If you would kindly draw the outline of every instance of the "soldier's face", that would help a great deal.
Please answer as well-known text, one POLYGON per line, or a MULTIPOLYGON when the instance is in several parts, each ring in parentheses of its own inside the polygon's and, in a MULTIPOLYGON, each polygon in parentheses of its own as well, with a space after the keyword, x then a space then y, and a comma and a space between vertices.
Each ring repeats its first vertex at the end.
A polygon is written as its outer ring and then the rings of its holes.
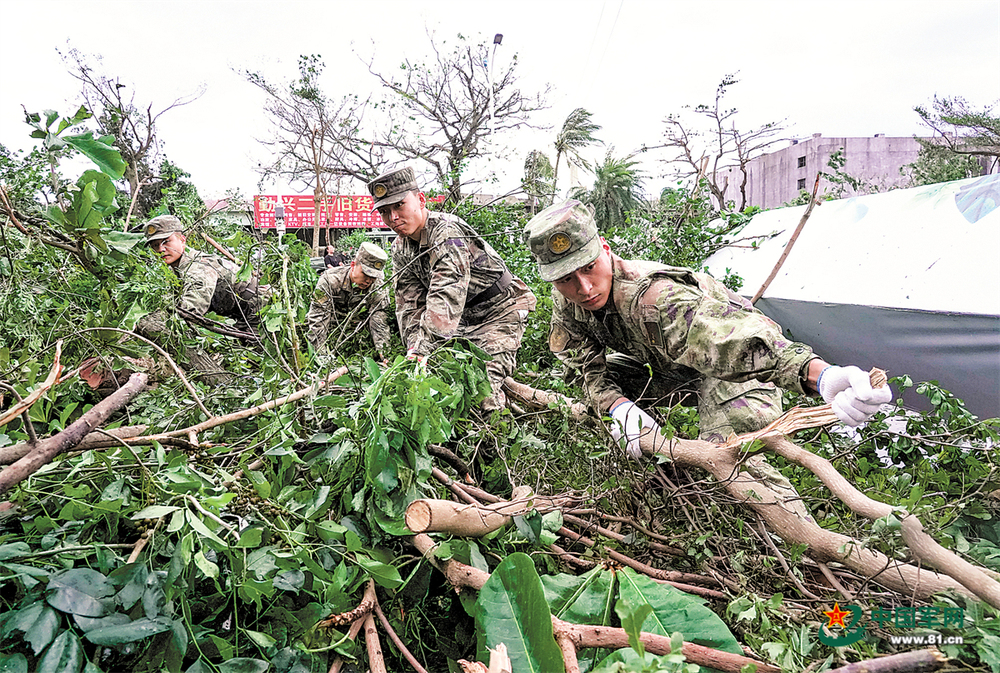
POLYGON ((183 254, 185 246, 186 238, 183 234, 175 232, 165 239, 161 239, 149 243, 149 247, 160 255, 164 262, 169 265, 175 264, 183 254))
POLYGON ((590 311, 599 310, 605 306, 610 296, 613 276, 611 255, 609 246, 604 243, 601 253, 593 262, 569 274, 554 281, 555 288, 570 302, 590 311))
POLYGON ((372 284, 375 279, 366 275, 363 271, 360 265, 352 261, 351 264, 351 269, 349 273, 350 278, 354 285, 355 285, 361 289, 368 289, 372 284))
POLYGON ((383 220, 397 235, 407 237, 418 241, 427 220, 426 200, 423 192, 415 193, 411 191, 407 193, 403 200, 395 204, 388 205, 378 208, 383 220))

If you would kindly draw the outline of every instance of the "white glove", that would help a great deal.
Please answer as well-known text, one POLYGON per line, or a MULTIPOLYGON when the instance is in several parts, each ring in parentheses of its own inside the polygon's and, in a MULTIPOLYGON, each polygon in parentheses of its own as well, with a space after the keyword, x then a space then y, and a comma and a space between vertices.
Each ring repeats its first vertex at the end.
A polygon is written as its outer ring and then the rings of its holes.
POLYGON ((829 366, 821 372, 817 385, 820 394, 841 421, 852 427, 856 427, 867 421, 882 405, 892 400, 892 392, 888 385, 874 390, 871 385, 869 373, 855 366, 842 367, 838 366, 829 366))
POLYGON ((426 364, 427 356, 418 355, 414 349, 409 349, 406 354, 405 359, 411 361, 415 361, 419 364, 426 364))
POLYGON ((612 422, 610 426, 610 431, 613 438, 618 441, 625 437, 626 441, 625 450, 631 458, 638 460, 642 454, 640 443, 640 437, 647 434, 660 432, 660 427, 652 417, 632 402, 627 401, 619 404, 611 409, 612 422))

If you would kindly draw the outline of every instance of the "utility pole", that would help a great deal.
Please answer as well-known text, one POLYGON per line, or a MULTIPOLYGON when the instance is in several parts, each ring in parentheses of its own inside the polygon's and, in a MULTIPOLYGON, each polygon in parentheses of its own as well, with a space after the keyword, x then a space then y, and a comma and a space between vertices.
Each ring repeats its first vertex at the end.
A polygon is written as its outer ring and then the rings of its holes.
POLYGON ((488 67, 489 104, 489 127, 488 131, 491 138, 494 130, 494 115, 495 117, 494 100, 493 71, 495 60, 496 49, 502 42, 503 34, 497 33, 494 38, 492 55, 488 67))

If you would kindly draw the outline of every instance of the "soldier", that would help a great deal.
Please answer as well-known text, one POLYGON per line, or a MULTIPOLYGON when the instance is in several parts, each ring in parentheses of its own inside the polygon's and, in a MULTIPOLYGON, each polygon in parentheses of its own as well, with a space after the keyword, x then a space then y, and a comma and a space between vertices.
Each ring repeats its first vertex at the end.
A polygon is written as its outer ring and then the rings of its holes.
POLYGON ((183 225, 178 218, 170 215, 161 215, 150 220, 145 226, 145 234, 148 246, 160 255, 163 260, 181 280, 182 290, 177 306, 181 313, 187 312, 197 317, 203 317, 209 310, 223 316, 229 317, 247 326, 259 324, 258 312, 266 298, 267 287, 258 287, 255 277, 248 281, 238 281, 236 277, 238 270, 234 264, 216 256, 187 248, 183 225))
POLYGON ((386 252, 373 243, 365 242, 360 247, 356 256, 349 266, 337 266, 328 268, 319 279, 307 317, 309 329, 308 338, 317 353, 323 355, 328 353, 326 342, 331 326, 339 322, 342 334, 360 320, 362 309, 367 309, 367 320, 373 343, 380 359, 385 361, 390 339, 388 315, 389 307, 389 293, 384 281, 384 267, 388 259, 386 252))
POLYGON ((468 339, 493 357, 486 365, 493 394, 482 403, 483 410, 490 411, 506 407, 506 398, 501 387, 504 378, 513 373, 527 315, 535 306, 535 298, 525 283, 511 273, 496 251, 465 222, 454 215, 428 211, 425 194, 418 188, 413 169, 408 167, 384 173, 367 185, 383 221, 398 235, 391 249, 395 275, 396 316, 408 357, 422 360, 445 341, 457 337, 468 339))
POLYGON ((633 401, 648 402, 670 396, 698 405, 701 439, 719 443, 730 435, 758 430, 782 414, 780 387, 807 394, 819 393, 832 407, 840 420, 852 426, 860 425, 893 397, 889 388, 872 389, 868 374, 857 367, 830 366, 806 345, 785 340, 779 326, 707 274, 646 261, 624 260, 613 254, 608 243, 599 234, 591 211, 580 202, 571 200, 548 207, 532 219, 525 228, 524 238, 538 264, 542 279, 553 283, 555 291, 549 345, 555 354, 580 381, 588 402, 595 411, 612 416, 611 432, 617 441, 623 438, 630 457, 639 458, 639 436, 645 432, 659 432, 659 425, 633 401))

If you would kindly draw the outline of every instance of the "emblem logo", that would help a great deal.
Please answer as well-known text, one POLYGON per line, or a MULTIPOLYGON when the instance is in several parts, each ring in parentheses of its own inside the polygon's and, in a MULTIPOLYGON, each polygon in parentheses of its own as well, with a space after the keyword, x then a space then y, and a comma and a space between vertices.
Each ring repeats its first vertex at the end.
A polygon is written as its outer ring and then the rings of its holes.
POLYGON ((387 188, 384 184, 380 183, 375 185, 373 189, 373 193, 376 198, 381 198, 385 196, 387 192, 387 188))
POLYGON ((380 261, 375 261, 377 262, 373 262, 369 265, 378 270, 382 269, 384 265, 384 263, 380 261))
POLYGON ((155 226, 151 224, 147 226, 146 231, 146 235, 148 236, 154 234, 157 230, 156 224, 155 226))
POLYGON ((562 232, 557 232, 549 237, 548 242, 549 251, 555 254, 562 254, 569 250, 571 243, 569 236, 562 232))

